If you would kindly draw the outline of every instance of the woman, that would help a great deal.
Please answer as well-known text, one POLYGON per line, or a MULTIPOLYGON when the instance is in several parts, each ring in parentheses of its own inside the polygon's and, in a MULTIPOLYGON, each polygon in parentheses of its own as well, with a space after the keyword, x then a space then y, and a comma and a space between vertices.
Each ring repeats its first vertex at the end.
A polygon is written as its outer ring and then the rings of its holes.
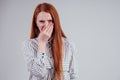
POLYGON ((24 41, 22 49, 24 54, 25 60, 27 64, 29 73, 30 73, 29 80, 78 80, 78 75, 76 74, 76 70, 74 60, 75 60, 74 55, 75 53, 74 48, 70 41, 67 38, 63 32, 61 28, 61 27, 58 14, 54 6, 48 3, 40 3, 36 8, 33 15, 31 31, 30 39, 24 41))

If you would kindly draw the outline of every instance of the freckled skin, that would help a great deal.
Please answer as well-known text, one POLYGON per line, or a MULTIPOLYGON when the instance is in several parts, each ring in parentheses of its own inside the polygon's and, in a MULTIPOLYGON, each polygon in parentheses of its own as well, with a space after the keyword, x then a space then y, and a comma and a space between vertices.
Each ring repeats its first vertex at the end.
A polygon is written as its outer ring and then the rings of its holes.
POLYGON ((39 33, 37 40, 38 38, 38 50, 43 51, 41 52, 45 52, 46 44, 49 39, 50 38, 53 31, 53 24, 54 24, 51 16, 50 13, 44 12, 40 12, 37 17, 36 22, 37 26, 40 31, 40 35, 39 33))
POLYGON ((44 12, 40 12, 37 17, 36 23, 40 31, 41 31, 44 26, 46 26, 47 27, 51 22, 52 24, 52 18, 50 14, 51 13, 44 12))

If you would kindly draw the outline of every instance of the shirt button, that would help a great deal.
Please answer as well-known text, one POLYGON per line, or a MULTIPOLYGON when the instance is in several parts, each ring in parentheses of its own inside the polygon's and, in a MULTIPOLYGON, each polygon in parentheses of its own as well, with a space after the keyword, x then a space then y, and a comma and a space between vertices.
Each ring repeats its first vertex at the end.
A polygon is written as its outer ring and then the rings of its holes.
POLYGON ((41 57, 44 58, 44 56, 41 57))
POLYGON ((42 58, 44 58, 44 53, 42 53, 42 58))
POLYGON ((44 53, 41 54, 44 55, 44 53))

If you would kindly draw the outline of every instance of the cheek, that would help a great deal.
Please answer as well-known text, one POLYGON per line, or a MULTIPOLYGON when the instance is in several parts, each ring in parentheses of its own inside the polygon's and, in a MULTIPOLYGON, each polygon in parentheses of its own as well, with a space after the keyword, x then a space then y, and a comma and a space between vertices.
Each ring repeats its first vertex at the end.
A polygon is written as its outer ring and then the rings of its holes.
POLYGON ((37 26, 41 32, 41 29, 43 25, 44 24, 42 24, 38 22, 37 23, 36 22, 37 26))

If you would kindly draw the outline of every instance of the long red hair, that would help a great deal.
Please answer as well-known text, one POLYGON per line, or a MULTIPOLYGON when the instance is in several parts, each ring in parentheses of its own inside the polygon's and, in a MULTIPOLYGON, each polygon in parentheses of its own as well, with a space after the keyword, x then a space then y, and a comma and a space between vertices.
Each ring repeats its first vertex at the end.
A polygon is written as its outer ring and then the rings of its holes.
POLYGON ((38 5, 35 10, 33 16, 31 30, 30 39, 35 38, 39 35, 40 32, 36 24, 36 19, 38 14, 42 11, 50 13, 53 19, 54 24, 54 28, 52 36, 53 37, 52 42, 53 43, 52 46, 52 53, 54 61, 54 76, 56 79, 57 80, 61 80, 61 78, 63 75, 62 61, 63 55, 63 48, 62 37, 66 38, 66 37, 61 28, 59 17, 57 11, 54 6, 48 3, 42 3, 38 5))

